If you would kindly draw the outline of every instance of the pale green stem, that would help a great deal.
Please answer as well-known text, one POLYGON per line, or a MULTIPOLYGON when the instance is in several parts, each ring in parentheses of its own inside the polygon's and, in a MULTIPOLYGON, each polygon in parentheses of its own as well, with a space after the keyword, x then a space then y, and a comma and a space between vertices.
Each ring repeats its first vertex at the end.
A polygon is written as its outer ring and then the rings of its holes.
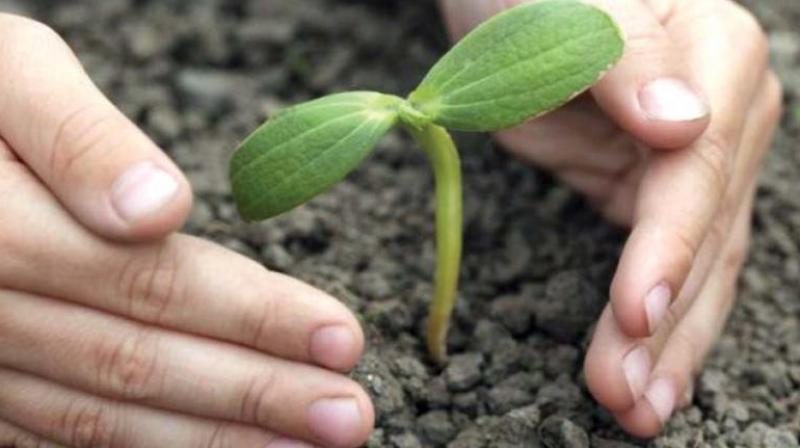
POLYGON ((436 187, 436 267, 434 296, 430 306, 427 333, 427 343, 430 354, 437 362, 444 363, 447 357, 446 340, 452 312, 455 304, 462 250, 462 195, 461 172, 459 154, 449 133, 443 128, 430 123, 418 128, 411 126, 405 126, 426 153, 433 168, 436 187))

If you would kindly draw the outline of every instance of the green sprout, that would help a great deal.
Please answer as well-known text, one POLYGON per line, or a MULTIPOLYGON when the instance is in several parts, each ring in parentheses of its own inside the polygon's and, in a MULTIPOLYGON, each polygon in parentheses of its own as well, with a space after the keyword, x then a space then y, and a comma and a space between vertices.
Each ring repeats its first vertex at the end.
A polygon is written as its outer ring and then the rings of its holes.
POLYGON ((446 338, 456 295, 462 248, 462 198, 459 154, 448 130, 487 132, 510 128, 561 106, 594 84, 622 55, 624 42, 619 29, 607 14, 596 8, 575 0, 546 0, 520 5, 495 16, 470 33, 435 65, 408 99, 376 92, 350 92, 335 94, 288 108, 272 117, 242 143, 231 160, 230 173, 234 197, 240 214, 247 221, 263 220, 285 212, 309 200, 340 181, 360 164, 389 130, 398 125, 407 130, 424 150, 433 166, 436 194, 436 242, 437 256, 434 294, 428 319, 427 344, 430 353, 437 362, 446 361, 446 338))

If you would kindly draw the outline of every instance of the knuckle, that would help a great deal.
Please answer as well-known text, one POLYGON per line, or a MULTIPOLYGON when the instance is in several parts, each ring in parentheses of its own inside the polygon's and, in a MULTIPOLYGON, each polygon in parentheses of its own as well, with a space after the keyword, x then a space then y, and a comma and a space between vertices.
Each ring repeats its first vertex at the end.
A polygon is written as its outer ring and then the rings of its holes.
POLYGON ((278 314, 279 311, 278 298, 272 296, 265 299, 261 297, 253 298, 252 303, 257 304, 251 307, 246 307, 242 310, 241 327, 245 339, 245 343, 249 343, 252 348, 263 349, 271 345, 272 341, 273 330, 279 321, 278 314))
POLYGON ((266 370, 255 375, 247 382, 244 384, 241 394, 239 416, 242 421, 268 428, 273 426, 274 417, 273 414, 272 398, 277 386, 277 374, 271 370, 266 370))
POLYGON ((718 130, 710 130, 704 133, 694 150, 690 151, 690 154, 694 155, 698 165, 705 175, 701 177, 708 182, 708 190, 706 193, 711 194, 713 198, 721 199, 727 190, 733 166, 733 157, 734 145, 729 137, 724 133, 718 130))
POLYGON ((674 241, 673 248, 673 252, 675 256, 676 266, 680 272, 689 272, 699 251, 700 247, 699 238, 695 237, 690 231, 682 227, 677 227, 672 230, 671 234, 674 241))
POLYGON ((133 401, 145 401, 160 394, 161 386, 161 381, 164 377, 160 370, 158 336, 150 330, 143 328, 135 333, 109 343, 102 342, 96 349, 93 357, 97 374, 97 383, 100 389, 106 391, 112 395, 133 401))
POLYGON ((240 446, 235 439, 235 426, 230 422, 221 421, 215 423, 212 431, 204 445, 205 448, 232 448, 240 446))
POLYGON ((73 177, 83 174, 76 171, 85 159, 102 155, 102 151, 108 151, 115 145, 109 144, 109 140, 115 138, 114 128, 111 124, 114 119, 114 114, 93 104, 84 104, 65 114, 58 124, 47 154, 49 158, 48 168, 52 177, 63 181, 71 176, 73 177))
POLYGON ((649 58, 654 54, 665 47, 667 43, 662 35, 656 27, 638 27, 638 29, 626 36, 626 42, 625 57, 628 58, 645 56, 649 58))
POLYGON ((723 251, 725 246, 731 239, 731 234, 734 223, 734 218, 738 210, 738 203, 731 197, 724 202, 723 209, 711 224, 705 237, 704 243, 716 254, 725 254, 722 259, 724 265, 729 266, 732 261, 736 267, 733 271, 738 271, 742 264, 745 256, 742 252, 747 248, 737 247, 733 250, 729 250, 726 255, 723 251), (727 255, 732 252, 736 252, 736 260, 729 260, 727 255))
POLYGON ((731 250, 725 255, 724 262, 725 268, 728 272, 735 273, 739 272, 744 264, 747 258, 748 251, 746 247, 742 247, 731 250))
POLYGON ((738 275, 748 258, 750 247, 750 239, 749 232, 747 232, 743 235, 734 237, 732 244, 727 251, 723 259, 723 267, 725 271, 731 274, 728 278, 737 279, 738 275))
POLYGON ((111 407, 97 402, 90 402, 82 400, 76 400, 69 405, 62 415, 58 424, 58 431, 69 441, 68 445, 74 448, 119 448, 119 444, 115 443, 115 427, 116 423, 114 413, 111 407))
POLYGON ((723 205, 723 209, 729 209, 729 211, 725 210, 722 210, 709 226, 705 239, 704 244, 708 244, 717 254, 728 238, 731 228, 732 220, 731 218, 735 210, 735 206, 732 200, 727 200, 724 202, 731 205, 723 205))
POLYGON ((676 306, 669 306, 665 314, 662 322, 660 326, 666 334, 673 335, 678 327, 679 322, 681 317, 678 312, 676 306))
POLYGON ((173 244, 168 241, 156 247, 143 252, 133 253, 119 271, 117 281, 120 295, 128 302, 127 311, 129 316, 149 322, 158 323, 164 322, 171 310, 181 307, 187 299, 186 286, 180 272, 179 252, 173 244))
POLYGON ((208 439, 208 441, 205 445, 206 448, 222 448, 225 446, 223 438, 223 435, 225 431, 226 422, 217 422, 214 427, 212 432, 208 439))

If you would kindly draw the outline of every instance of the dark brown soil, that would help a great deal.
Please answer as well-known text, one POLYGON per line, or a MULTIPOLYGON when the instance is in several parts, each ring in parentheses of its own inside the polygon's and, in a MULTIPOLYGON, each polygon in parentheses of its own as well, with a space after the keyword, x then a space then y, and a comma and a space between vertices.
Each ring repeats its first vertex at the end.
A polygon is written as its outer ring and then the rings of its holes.
POLYGON ((424 156, 402 134, 391 135, 366 165, 333 190, 300 209, 263 225, 245 226, 238 219, 230 199, 226 177, 227 158, 237 142, 273 110, 320 94, 354 87, 404 93, 417 82, 447 44, 432 2, 419 0, 304 0, 300 1, 156 0, 52 1, 0 0, 0 10, 14 9, 37 16, 64 33, 97 83, 186 169, 199 197, 186 230, 207 237, 330 291, 360 315, 370 337, 367 353, 355 375, 374 397, 379 421, 368 447, 432 447, 469 448, 496 447, 797 447, 800 428, 800 169, 800 36, 800 3, 796 0, 750 0, 771 32, 775 62, 787 88, 786 115, 759 190, 752 254, 742 277, 739 303, 716 351, 698 380, 694 405, 676 416, 661 438, 645 443, 626 438, 587 393, 580 373, 587 333, 603 304, 624 233, 604 223, 582 199, 541 172, 523 166, 495 148, 485 135, 460 138, 465 165, 466 243, 461 295, 451 338, 452 363, 442 372, 427 362, 421 339, 433 264, 432 181, 424 156))

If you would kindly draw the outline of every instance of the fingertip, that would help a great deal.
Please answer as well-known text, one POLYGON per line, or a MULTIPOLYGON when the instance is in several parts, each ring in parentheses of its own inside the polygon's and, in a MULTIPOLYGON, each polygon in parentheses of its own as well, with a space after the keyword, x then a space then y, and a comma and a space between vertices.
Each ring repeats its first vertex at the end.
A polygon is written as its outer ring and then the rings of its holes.
POLYGON ((619 359, 601 355, 602 350, 591 350, 584 361, 584 371, 588 390, 597 402, 605 408, 613 412, 623 411, 630 408, 633 404, 631 396, 627 391, 628 386, 624 381, 624 376, 613 374, 619 371, 619 359))
POLYGON ((365 336, 360 323, 351 310, 340 301, 326 292, 312 288, 311 293, 320 297, 314 301, 319 312, 308 338, 308 351, 309 359, 318 365, 325 368, 340 372, 346 372, 352 370, 360 360, 365 348, 365 336), (325 306, 321 306, 324 302, 325 306))
POLYGON ((100 221, 108 223, 100 232, 114 239, 126 241, 142 241, 160 238, 179 229, 185 221, 190 211, 192 203, 192 192, 187 180, 173 164, 159 161, 144 160, 130 164, 114 180, 109 190, 108 199, 111 218, 100 221))
POLYGON ((340 324, 324 326, 314 331, 312 335, 309 350, 311 359, 321 366, 334 370, 344 372, 352 369, 357 363, 362 355, 364 347, 364 338, 363 333, 359 326, 340 324))
POLYGON ((608 307, 601 317, 591 343, 584 362, 584 371, 586 379, 587 387, 594 398, 603 406, 613 412, 621 412, 632 408, 644 391, 644 387, 649 380, 651 364, 649 353, 643 346, 631 346, 632 341, 620 332, 613 316, 608 307))
POLYGON ((329 398, 322 398, 309 405, 307 418, 310 432, 319 440, 323 441, 326 445, 339 448, 347 448, 360 446, 368 440, 374 426, 375 418, 373 406, 366 393, 360 386, 356 385, 352 396, 329 398))
POLYGON ((646 146, 658 150, 671 150, 685 148, 698 139, 710 124, 711 112, 704 94, 696 87, 676 77, 662 77, 634 84, 628 76, 616 77, 612 74, 597 85, 593 90, 593 94, 599 106, 621 127, 646 146))
POLYGON ((641 400, 635 407, 625 412, 614 414, 615 419, 620 427, 628 434, 639 439, 649 439, 658 435, 663 430, 663 425, 654 413, 645 400, 641 400))
POLYGON ((694 254, 676 241, 674 233, 651 217, 637 222, 626 244, 611 285, 610 294, 611 308, 621 331, 631 338, 642 338, 651 336, 669 315, 669 309, 694 260, 694 254))
POLYGON ((670 377, 657 377, 650 382, 645 393, 632 409, 615 415, 616 420, 624 430, 635 437, 644 438, 651 438, 657 436, 673 415, 676 404, 676 384, 670 377))
POLYGON ((644 338, 651 335, 650 325, 646 308, 644 305, 645 295, 638 293, 642 288, 632 284, 628 283, 624 277, 627 273, 618 271, 617 275, 612 283, 611 294, 611 306, 612 314, 620 330, 629 337, 634 338, 644 338))

